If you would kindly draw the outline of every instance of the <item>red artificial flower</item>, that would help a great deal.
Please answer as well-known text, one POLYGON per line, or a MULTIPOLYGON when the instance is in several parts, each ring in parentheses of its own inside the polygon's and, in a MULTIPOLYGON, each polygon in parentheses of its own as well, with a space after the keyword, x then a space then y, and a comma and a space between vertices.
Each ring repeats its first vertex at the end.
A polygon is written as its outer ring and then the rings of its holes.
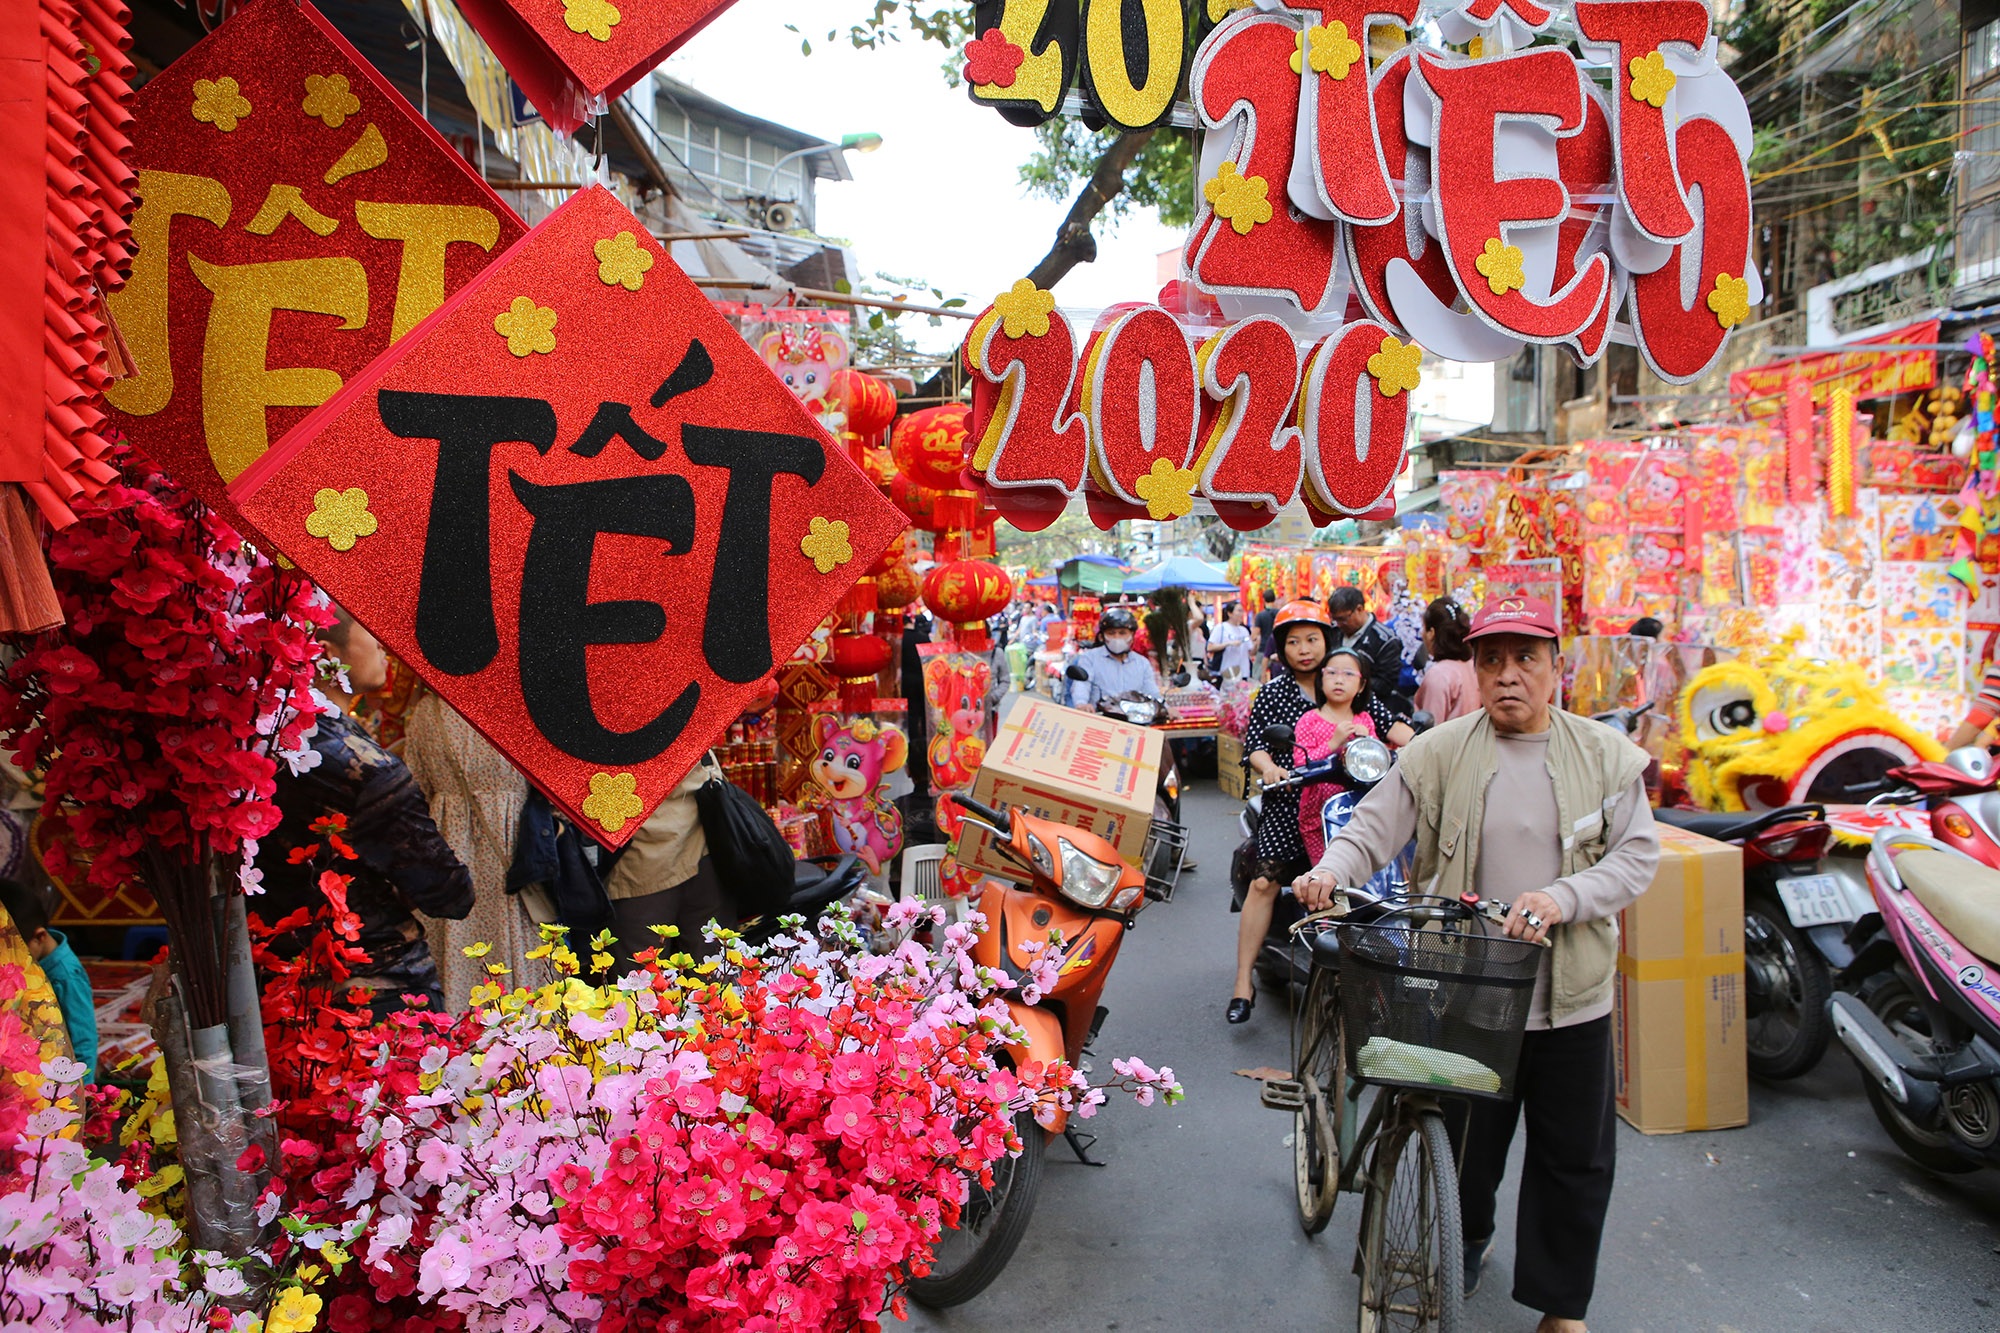
POLYGON ((965 49, 965 78, 974 85, 1007 88, 1014 84, 1017 72, 1025 59, 1025 52, 996 27, 984 35, 968 43, 965 49))

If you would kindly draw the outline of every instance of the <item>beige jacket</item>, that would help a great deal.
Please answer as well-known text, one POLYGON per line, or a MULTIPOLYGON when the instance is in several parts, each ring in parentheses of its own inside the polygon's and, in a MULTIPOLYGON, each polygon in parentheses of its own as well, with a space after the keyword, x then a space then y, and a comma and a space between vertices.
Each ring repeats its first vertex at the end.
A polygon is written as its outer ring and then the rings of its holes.
MULTIPOLYGON (((1473 888, 1488 789, 1498 766, 1494 729, 1484 710, 1437 726, 1400 752, 1398 769, 1418 808, 1416 883, 1436 895, 1456 897, 1473 888)), ((1605 855, 1619 800, 1632 798, 1634 785, 1649 761, 1646 753, 1610 727, 1560 710, 1552 711, 1549 765, 1556 797, 1563 876, 1572 876, 1593 866, 1605 855)), ((1615 975, 1618 932, 1612 919, 1566 922, 1552 931, 1550 1017, 1553 1024, 1608 1001, 1615 975)))
POLYGON ((694 793, 709 780, 722 778, 722 771, 710 755, 705 754, 633 836, 606 880, 606 894, 613 901, 639 897, 673 888, 693 877, 707 848, 694 793))

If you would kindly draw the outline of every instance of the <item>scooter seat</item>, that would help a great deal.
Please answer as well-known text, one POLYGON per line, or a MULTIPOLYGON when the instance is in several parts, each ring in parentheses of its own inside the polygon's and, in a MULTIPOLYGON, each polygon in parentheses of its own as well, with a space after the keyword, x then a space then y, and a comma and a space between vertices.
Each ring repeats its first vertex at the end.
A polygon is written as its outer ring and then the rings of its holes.
POLYGON ((1896 856, 1894 866, 1904 885, 1953 937, 1982 959, 2000 962, 2000 872, 1962 855, 1912 847, 1896 856))
POLYGON ((1821 817, 1821 810, 1809 807, 1787 807, 1781 811, 1711 812, 1668 807, 1654 811, 1656 820, 1717 841, 1738 842, 1777 823, 1788 822, 1792 819, 1821 817))

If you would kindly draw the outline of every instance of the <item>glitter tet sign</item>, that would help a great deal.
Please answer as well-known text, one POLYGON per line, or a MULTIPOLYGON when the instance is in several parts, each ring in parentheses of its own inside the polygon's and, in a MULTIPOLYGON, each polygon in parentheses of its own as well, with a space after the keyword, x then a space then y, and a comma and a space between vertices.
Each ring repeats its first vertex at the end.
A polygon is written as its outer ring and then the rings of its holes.
POLYGON ((135 374, 112 384, 105 394, 120 429, 204 500, 237 519, 224 488, 269 445, 526 232, 521 220, 320 15, 301 0, 254 0, 142 89, 133 136, 139 206, 132 223, 137 249, 131 280, 107 300, 135 363, 135 374))
POLYGON ((596 187, 573 198, 238 478, 230 490, 255 528, 320 583, 601 842, 620 846, 757 691, 759 680, 806 638, 906 524, 625 208, 596 187))

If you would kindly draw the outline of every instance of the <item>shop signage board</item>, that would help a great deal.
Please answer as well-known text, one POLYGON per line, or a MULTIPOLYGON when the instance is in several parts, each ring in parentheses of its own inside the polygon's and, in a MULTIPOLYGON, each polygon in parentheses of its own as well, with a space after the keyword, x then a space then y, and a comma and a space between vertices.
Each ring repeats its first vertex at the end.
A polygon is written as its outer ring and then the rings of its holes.
MULTIPOLYGON (((1613 337, 1633 341, 1661 379, 1684 384, 1708 372, 1764 293, 1750 259, 1749 114, 1740 92, 1718 65, 1711 13, 1701 0, 1575 0, 1578 48, 1530 45, 1555 16, 1529 0, 1473 0, 1424 27, 1450 45, 1408 43, 1377 63, 1367 49, 1372 31, 1412 25, 1417 6, 1394 0, 1294 0, 1286 5, 1202 5, 1213 25, 1187 62, 1186 86, 1200 127, 1200 211, 1184 248, 1182 274, 1153 304, 1115 305, 1086 326, 1057 312, 1053 295, 1022 281, 982 313, 961 350, 975 389, 971 473, 988 503, 1020 527, 1043 527, 1077 494, 1102 527, 1127 517, 1177 518, 1203 498, 1231 526, 1255 530, 1300 497, 1320 524, 1381 513, 1405 458, 1410 402, 1424 354, 1465 362, 1502 361, 1535 344, 1563 347, 1580 366, 1594 365, 1613 337)), ((1106 118, 1129 127, 1157 123, 1168 111, 1153 102, 1179 75, 1177 34, 1200 30, 1176 2, 995 0, 980 5, 964 72, 971 95, 1028 122, 1048 113, 1077 67, 1106 118)))
POLYGON ((1753 418, 1775 418, 1783 409, 1787 384, 1799 378, 1809 382, 1814 405, 1823 407, 1836 387, 1847 387, 1857 402, 1933 388, 1937 383, 1938 359, 1934 346, 1939 340, 1940 321, 1930 320, 1837 348, 1769 363, 1730 374, 1729 389, 1744 413, 1753 418), (1909 351, 1893 350, 1902 345, 1913 345, 1909 351))
POLYGON ((105 390, 112 421, 202 500, 240 521, 225 487, 279 437, 527 232, 520 218, 324 18, 302 0, 253 0, 140 89, 133 132, 138 204, 132 224, 137 250, 129 283, 106 299, 135 369, 105 390))
POLYGON ((905 526, 905 521, 633 216, 608 192, 593 186, 567 202, 233 481, 229 492, 257 533, 297 563, 602 843, 621 846, 707 747, 905 526))

